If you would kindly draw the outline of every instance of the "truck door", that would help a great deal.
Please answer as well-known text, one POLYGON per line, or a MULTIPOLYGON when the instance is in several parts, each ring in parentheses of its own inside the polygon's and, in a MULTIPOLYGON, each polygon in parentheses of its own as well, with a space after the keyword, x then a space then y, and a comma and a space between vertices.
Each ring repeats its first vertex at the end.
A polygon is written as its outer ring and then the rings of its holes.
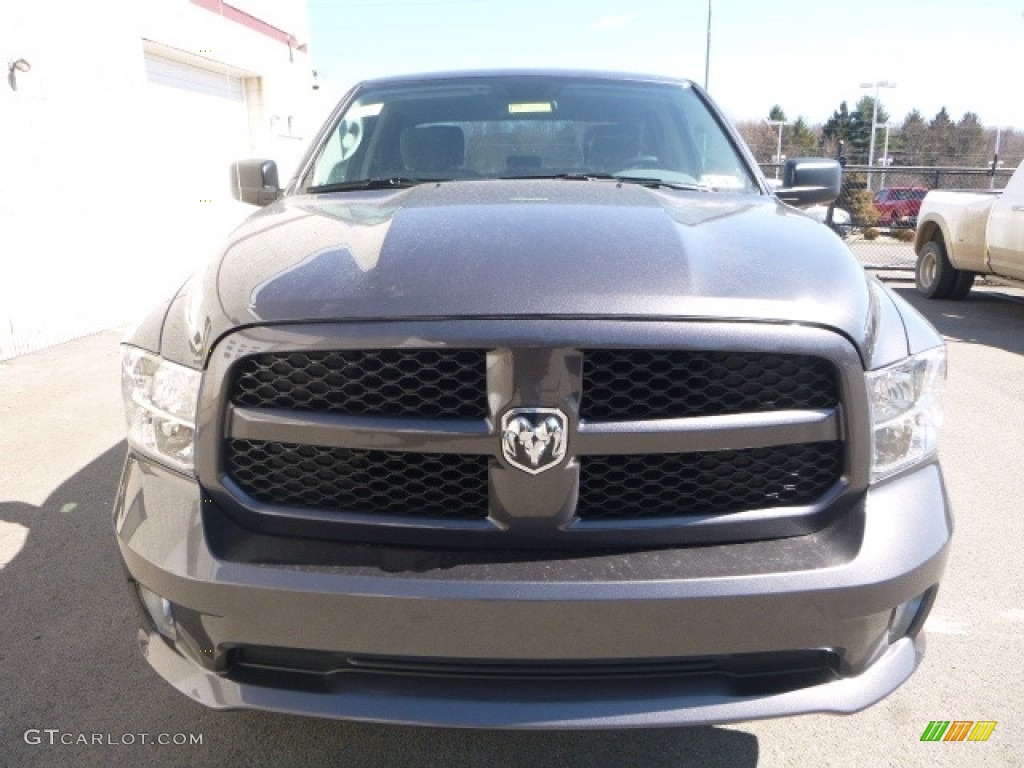
POLYGON ((990 267, 995 274, 1024 280, 1024 162, 1017 169, 1009 181, 1004 191, 993 204, 988 223, 986 240, 989 252, 990 267))

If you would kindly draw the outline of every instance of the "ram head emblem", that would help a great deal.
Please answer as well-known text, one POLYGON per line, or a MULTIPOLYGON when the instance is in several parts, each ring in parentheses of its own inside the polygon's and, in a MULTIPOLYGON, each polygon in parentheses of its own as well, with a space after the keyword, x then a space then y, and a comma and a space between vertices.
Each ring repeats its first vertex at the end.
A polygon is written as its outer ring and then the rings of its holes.
POLYGON ((565 456, 567 439, 567 418, 559 409, 541 408, 519 408, 508 411, 501 420, 501 435, 503 455, 511 465, 530 474, 538 474, 559 464, 565 456))

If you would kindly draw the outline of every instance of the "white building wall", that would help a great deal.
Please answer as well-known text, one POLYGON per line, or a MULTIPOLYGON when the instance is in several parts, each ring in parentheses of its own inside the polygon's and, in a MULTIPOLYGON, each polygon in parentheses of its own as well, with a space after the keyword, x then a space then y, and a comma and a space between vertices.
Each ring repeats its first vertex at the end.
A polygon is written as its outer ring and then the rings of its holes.
POLYGON ((237 0, 231 5, 252 15, 268 13, 267 23, 294 36, 292 45, 187 0, 5 0, 0 3, 0 63, 25 57, 33 69, 17 75, 18 91, 0 82, 0 360, 107 327, 133 322, 174 291, 251 208, 230 199, 227 164, 236 159, 258 155, 280 160, 286 177, 316 127, 309 118, 312 81, 308 56, 301 50, 308 28, 304 2, 281 0, 271 12, 253 0, 237 0), (193 72, 199 80, 223 77, 226 91, 240 92, 239 99, 217 97, 194 87, 176 87, 153 76, 154 62, 169 62, 163 72, 193 72), (292 136, 281 137, 290 116, 292 136))

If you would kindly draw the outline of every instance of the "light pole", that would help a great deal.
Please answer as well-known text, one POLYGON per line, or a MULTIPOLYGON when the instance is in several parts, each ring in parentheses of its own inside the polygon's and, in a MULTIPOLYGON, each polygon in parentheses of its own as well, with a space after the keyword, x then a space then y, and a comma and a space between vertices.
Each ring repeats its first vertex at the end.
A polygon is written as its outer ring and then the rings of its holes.
POLYGON ((706 51, 705 62, 704 85, 705 92, 708 90, 709 82, 709 67, 710 57, 711 35, 712 0, 708 0, 706 51))
MULTIPOLYGON (((890 126, 889 122, 884 124, 885 132, 883 155, 881 161, 884 169, 891 164, 891 160, 889 156, 889 144, 890 126)), ((880 183, 880 188, 885 187, 885 170, 882 171, 880 183)))
MULTIPOLYGON (((873 167, 874 161, 875 133, 877 121, 879 98, 879 88, 895 88, 897 83, 884 80, 880 80, 875 82, 861 83, 860 87, 865 89, 874 88, 873 112, 872 117, 868 164, 869 168, 873 167)), ((872 190, 871 179, 871 174, 869 170, 866 182, 867 190, 872 190)))
POLYGON ((1000 165, 999 156, 1002 129, 1001 126, 997 126, 993 158, 992 163, 992 173, 990 179, 990 189, 995 189, 995 172, 1000 165))
POLYGON ((765 119, 765 123, 772 126, 778 126, 778 130, 777 151, 775 157, 775 161, 777 164, 775 170, 775 178, 779 179, 779 166, 782 162, 782 154, 781 152, 783 127, 788 124, 786 120, 779 120, 765 119))

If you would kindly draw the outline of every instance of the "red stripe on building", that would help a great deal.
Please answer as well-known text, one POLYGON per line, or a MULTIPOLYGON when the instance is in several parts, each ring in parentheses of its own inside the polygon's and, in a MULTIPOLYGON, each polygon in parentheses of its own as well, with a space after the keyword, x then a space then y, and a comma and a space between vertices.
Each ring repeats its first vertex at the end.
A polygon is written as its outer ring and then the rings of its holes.
POLYGON ((257 18, 220 0, 190 0, 193 4, 215 13, 225 18, 269 37, 290 46, 294 39, 292 35, 257 18))

